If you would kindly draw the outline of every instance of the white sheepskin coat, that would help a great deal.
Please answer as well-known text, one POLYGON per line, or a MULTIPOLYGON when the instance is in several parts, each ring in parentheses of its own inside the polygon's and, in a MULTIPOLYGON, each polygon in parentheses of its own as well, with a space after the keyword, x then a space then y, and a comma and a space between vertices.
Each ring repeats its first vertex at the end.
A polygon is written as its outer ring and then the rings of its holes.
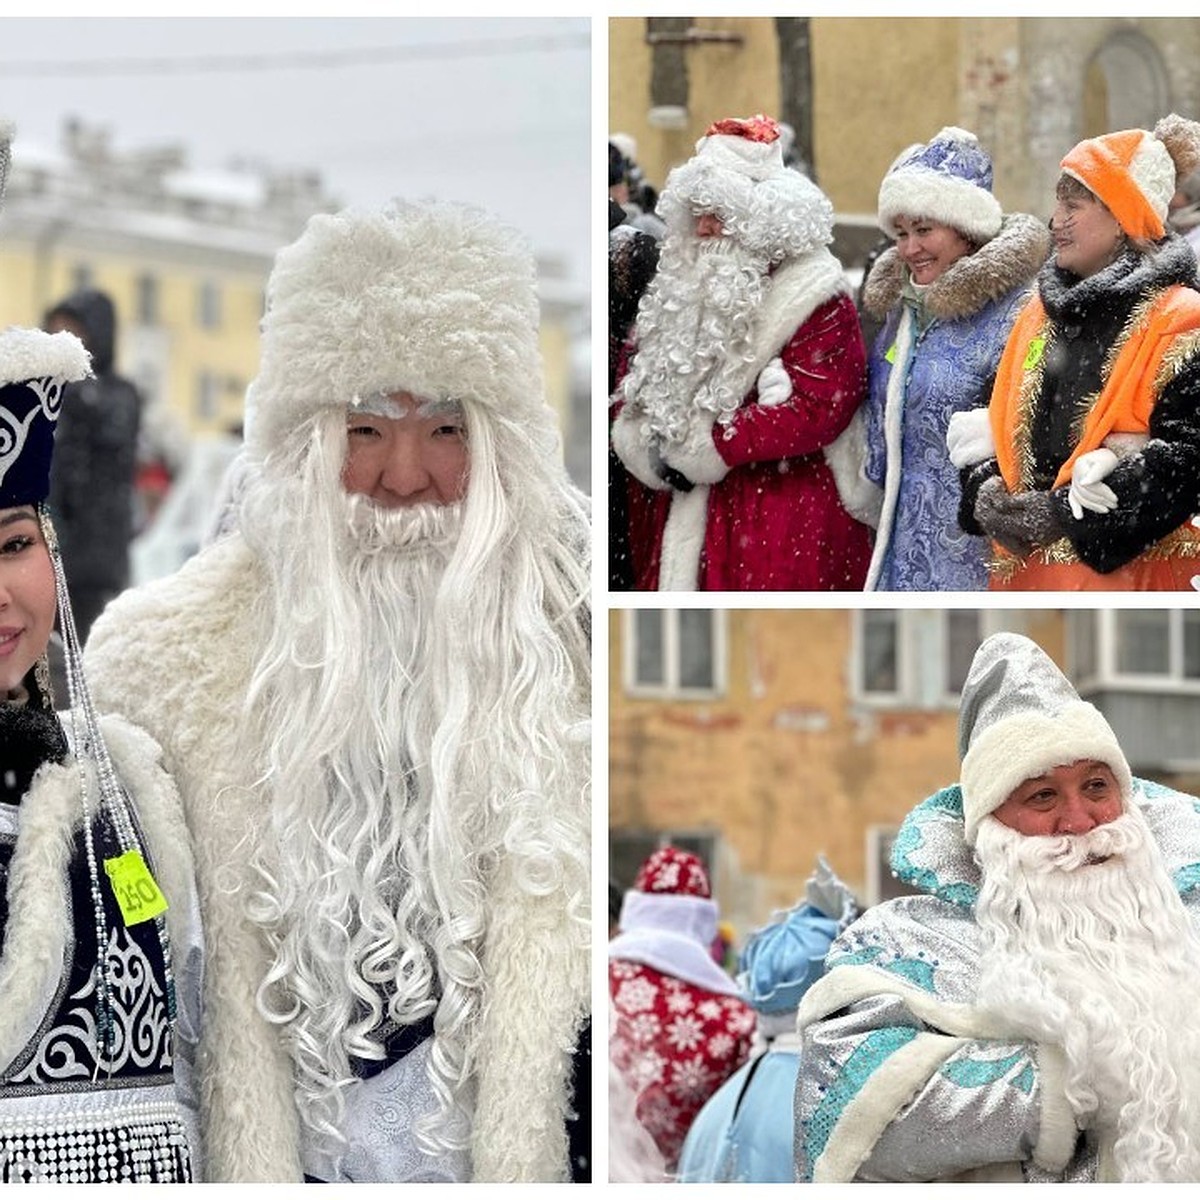
MULTIPOLYGON (((177 575, 121 595, 95 623, 86 653, 95 700, 102 710, 122 712, 157 734, 180 792, 194 845, 209 957, 200 1058, 201 1099, 209 1180, 241 1182, 301 1180, 300 1129, 293 1094, 291 1064, 278 1030, 259 1017, 253 997, 270 961, 264 939, 223 885, 244 869, 245 850, 238 845, 247 822, 262 823, 264 798, 247 790, 249 767, 233 753, 256 648, 248 644, 246 616, 266 586, 265 576, 239 535, 232 535, 191 560, 177 575)), ((575 956, 546 953, 564 916, 521 896, 501 865, 489 891, 490 936, 481 956, 488 985, 482 1011, 484 1029, 471 1148, 476 1181, 565 1181, 568 1169, 565 1126, 572 1045, 588 1005, 590 986, 575 956)))

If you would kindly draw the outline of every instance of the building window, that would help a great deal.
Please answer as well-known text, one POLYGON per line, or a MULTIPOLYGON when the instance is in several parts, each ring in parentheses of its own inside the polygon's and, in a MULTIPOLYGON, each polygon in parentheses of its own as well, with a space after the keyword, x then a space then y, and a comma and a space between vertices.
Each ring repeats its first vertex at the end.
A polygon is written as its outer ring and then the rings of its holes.
POLYGON ((159 289, 158 280, 154 275, 144 274, 136 278, 136 314, 135 319, 138 324, 145 326, 156 326, 159 322, 159 289))
POLYGON ((200 328, 212 330, 219 328, 221 323, 221 294, 219 285, 210 280, 204 280, 197 289, 197 320, 200 328))
POLYGON ((854 692, 864 702, 912 707, 939 708, 957 705, 976 649, 988 634, 1012 626, 1000 610, 880 610, 859 610, 855 623, 854 692))
POLYGON ((71 280, 70 291, 76 291, 93 287, 93 272, 89 263, 76 263, 71 270, 71 280))
POLYGON ((1112 650, 1113 667, 1117 676, 1186 682, 1200 682, 1200 610, 1182 610, 1120 609, 1111 613, 1113 645, 1112 650))
POLYGON ((724 691, 724 612, 704 609, 671 610, 639 609, 625 612, 625 671, 626 687, 630 694, 700 698, 718 696, 724 691))

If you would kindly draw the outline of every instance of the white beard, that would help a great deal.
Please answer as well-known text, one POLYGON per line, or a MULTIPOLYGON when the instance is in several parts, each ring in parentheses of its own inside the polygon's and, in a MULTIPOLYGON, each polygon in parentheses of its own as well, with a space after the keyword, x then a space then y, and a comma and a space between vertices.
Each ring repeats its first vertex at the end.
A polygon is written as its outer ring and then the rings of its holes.
POLYGON ((981 823, 976 848, 984 882, 975 912, 984 938, 979 1004, 1011 1027, 1014 1034, 1061 1046, 1067 1057, 1066 1093, 1079 1125, 1115 1142, 1112 1158, 1120 1181, 1193 1181, 1200 1177, 1200 1036, 1194 1016, 1200 989, 1200 941, 1169 877, 1141 810, 1134 805, 1121 817, 1082 836, 1034 837, 1021 835, 990 816, 981 823))
POLYGON ((621 391, 627 402, 646 417, 647 434, 669 445, 683 442, 693 423, 700 419, 727 424, 742 403, 745 365, 753 356, 754 321, 767 290, 769 261, 766 255, 748 250, 730 237, 698 238, 691 233, 672 232, 665 241, 659 267, 641 303, 636 324, 637 349, 621 391))
POLYGON ((588 742, 581 737, 590 682, 585 626, 587 566, 548 507, 574 498, 540 484, 535 450, 521 430, 467 408, 472 462, 470 493, 460 505, 380 510, 361 498, 344 496, 340 481, 346 446, 344 414, 331 409, 281 451, 281 462, 253 473, 242 502, 241 527, 269 580, 246 636, 255 653, 241 750, 256 767, 265 819, 254 835, 251 878, 241 884, 247 912, 263 932, 272 964, 258 994, 259 1012, 280 1027, 294 1065, 296 1103, 307 1139, 337 1145, 352 1055, 379 1057, 371 1035, 385 1016, 408 1026, 437 1011, 437 1030, 427 1068, 438 1108, 414 1123, 420 1148, 434 1155, 468 1146, 485 1023, 485 958, 494 887, 512 904, 561 896, 562 925, 553 942, 569 962, 585 955, 588 938, 588 742), (500 464, 526 483, 512 498, 501 487, 500 464))

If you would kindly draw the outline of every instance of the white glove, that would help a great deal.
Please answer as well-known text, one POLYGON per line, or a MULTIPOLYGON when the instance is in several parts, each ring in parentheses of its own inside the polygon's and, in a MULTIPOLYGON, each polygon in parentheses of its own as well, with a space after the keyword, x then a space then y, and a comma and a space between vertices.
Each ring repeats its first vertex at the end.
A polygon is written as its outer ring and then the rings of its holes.
POLYGON ((683 444, 675 446, 662 446, 661 451, 663 461, 695 484, 711 485, 719 482, 727 475, 730 468, 718 452, 714 443, 712 423, 702 423, 691 431, 683 444))
POLYGON ((757 380, 758 404, 765 407, 775 407, 787 401, 792 394, 792 383, 789 375, 780 358, 776 357, 769 361, 760 373, 757 380))
POLYGON ((1117 454, 1105 447, 1081 455, 1075 462, 1072 472, 1072 479, 1068 495, 1068 503, 1075 519, 1081 520, 1085 509, 1097 513, 1107 513, 1117 506, 1117 497, 1110 487, 1101 481, 1110 474, 1119 461, 1117 454))
POLYGON ((987 407, 952 413, 948 424, 946 441, 950 459, 955 468, 960 470, 995 457, 996 453, 987 407))

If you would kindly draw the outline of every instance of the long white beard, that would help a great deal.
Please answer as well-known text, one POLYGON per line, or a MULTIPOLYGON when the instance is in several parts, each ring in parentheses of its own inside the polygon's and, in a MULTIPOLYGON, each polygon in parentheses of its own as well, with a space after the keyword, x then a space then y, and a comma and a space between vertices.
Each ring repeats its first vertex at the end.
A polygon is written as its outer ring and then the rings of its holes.
POLYGON ((690 233, 675 232, 667 237, 659 267, 641 303, 637 320, 637 349, 622 389, 625 400, 646 416, 647 432, 664 443, 681 443, 698 417, 728 424, 744 398, 745 365, 753 356, 754 321, 768 286, 768 256, 748 250, 730 237, 698 238, 690 233))
POLYGON ((1142 812, 1134 805, 1127 814, 1082 836, 1025 837, 989 816, 980 826, 977 851, 984 882, 975 912, 984 938, 979 1003, 1021 1035, 1063 1047, 1067 1060, 1067 1095, 1079 1125, 1115 1141, 1112 1158, 1121 1181, 1193 1181, 1200 1177, 1200 1035, 1193 1015, 1200 991, 1200 940, 1171 882, 1142 812))
POLYGON ((463 504, 383 511, 340 490, 346 444, 344 415, 331 409, 282 449, 279 462, 252 472, 242 504, 241 528, 268 575, 261 605, 245 635, 256 651, 241 749, 255 767, 266 819, 255 835, 251 879, 240 884, 249 916, 262 929, 272 961, 258 998, 259 1011, 280 1027, 294 1063, 296 1102, 306 1137, 337 1142, 351 1055, 376 1056, 369 1036, 384 1016, 409 1025, 437 1010, 437 1031, 428 1065, 438 1109, 415 1125, 420 1148, 434 1154, 467 1146, 486 1016, 484 951, 498 887, 512 914, 519 899, 542 911, 539 934, 553 941, 558 962, 585 962, 589 935, 588 741, 582 738, 590 683, 586 622, 587 567, 583 524, 568 521, 576 497, 547 475, 525 430, 467 407, 473 483, 463 504), (512 497, 502 487, 501 466, 522 485, 512 497), (550 901, 561 923, 548 930, 543 907, 550 901))

